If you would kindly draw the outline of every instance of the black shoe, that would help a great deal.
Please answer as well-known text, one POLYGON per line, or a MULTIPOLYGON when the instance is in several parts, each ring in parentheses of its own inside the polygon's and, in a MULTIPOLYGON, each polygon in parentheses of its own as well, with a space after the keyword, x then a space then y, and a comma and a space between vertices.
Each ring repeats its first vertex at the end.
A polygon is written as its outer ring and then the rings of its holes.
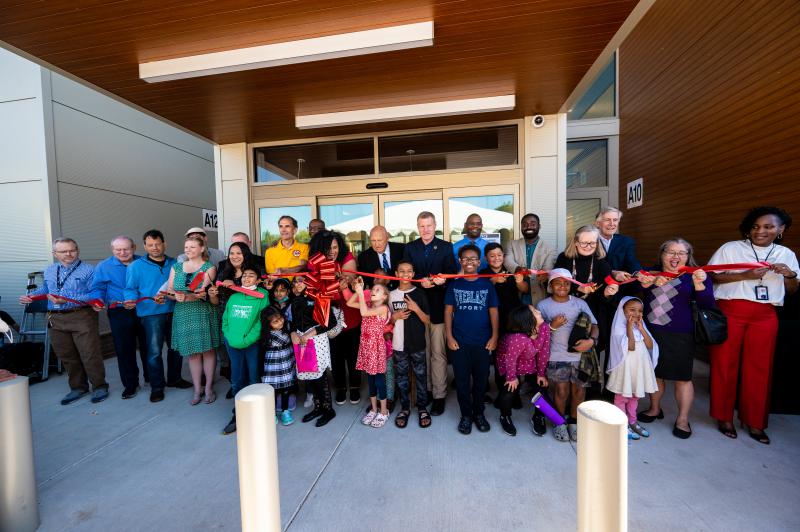
POLYGON ((236 416, 234 415, 229 422, 224 428, 222 432, 224 434, 222 435, 227 435, 231 434, 236 431, 236 416))
POLYGON ((387 409, 390 415, 393 411, 395 406, 395 401, 393 400, 387 400, 387 409))
POLYGON ((234 395, 232 391, 232 388, 229 388, 229 389, 226 394, 225 398, 227 399, 231 399, 235 396, 234 395))
POLYGON ((351 404, 357 404, 360 402, 361 398, 360 390, 356 388, 351 388, 349 392, 349 399, 351 404))
MULTIPOLYGON (((500 416, 500 421, 502 429, 507 434, 511 436, 516 436, 517 432, 516 428, 510 416, 500 416)), ((477 419, 476 422, 477 425, 477 419)))
POLYGON ((439 399, 434 399, 432 408, 430 412, 432 416, 439 416, 443 414, 445 410, 445 398, 439 399))
POLYGON ((459 432, 465 435, 470 435, 472 428, 472 420, 468 417, 461 417, 458 427, 459 432))
POLYGON ((181 378, 182 379, 180 379, 173 383, 169 383, 168 382, 167 387, 171 387, 181 389, 185 389, 192 388, 193 384, 192 383, 181 378))
POLYGON ((164 400, 165 395, 163 390, 152 390, 150 396, 150 402, 154 403, 159 402, 164 400))
POLYGON ((664 417, 663 409, 660 409, 658 415, 654 416, 646 414, 646 411, 639 412, 637 415, 637 421, 645 423, 650 423, 658 419, 663 419, 664 417))
POLYGON ((336 416, 336 412, 331 408, 323 411, 321 415, 317 420, 315 426, 317 427, 321 427, 325 425, 330 421, 336 416))
POLYGON ((323 415, 323 410, 319 406, 315 406, 315 408, 310 412, 304 415, 301 419, 302 423, 307 423, 323 415))
POLYGON ((519 394, 514 394, 513 397, 512 408, 517 410, 522 409, 522 402, 520 397, 519 394))
POLYGON ((338 391, 337 389, 335 396, 335 400, 336 404, 341 405, 345 404, 345 403, 347 399, 347 391, 344 389, 339 389, 338 391))
POLYGON ((546 432, 546 420, 545 416, 541 413, 539 409, 536 409, 531 419, 532 430, 535 435, 539 436, 543 436, 546 432))
POLYGON ((122 396, 121 394, 122 399, 129 399, 135 397, 137 394, 138 385, 133 387, 123 389, 122 396))
POLYGON ((672 434, 676 437, 682 439, 688 439, 692 434, 691 427, 689 424, 689 430, 687 431, 681 429, 677 427, 677 423, 675 423, 673 427, 672 434))
POLYGON ((479 415, 475 417, 474 422, 477 428, 481 432, 488 432, 490 429, 490 425, 484 415, 479 415))

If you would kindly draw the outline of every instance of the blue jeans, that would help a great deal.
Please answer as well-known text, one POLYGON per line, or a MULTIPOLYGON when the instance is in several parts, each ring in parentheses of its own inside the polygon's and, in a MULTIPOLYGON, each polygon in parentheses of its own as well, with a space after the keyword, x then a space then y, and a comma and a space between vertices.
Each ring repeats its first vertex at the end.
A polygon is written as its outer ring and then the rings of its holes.
POLYGON ((369 396, 372 397, 377 396, 377 400, 384 400, 387 398, 386 383, 386 374, 379 374, 371 375, 367 374, 369 392, 369 396))
POLYGON ((174 384, 180 380, 183 360, 179 354, 171 348, 171 342, 172 312, 140 317, 141 324, 144 330, 146 344, 148 372, 152 391, 163 391, 165 386, 164 375, 164 367, 162 357, 162 351, 165 342, 168 348, 167 357, 167 383, 174 384))
POLYGON ((258 378, 259 346, 258 342, 242 349, 233 348, 225 339, 225 343, 231 365, 231 388, 234 395, 239 391, 248 385, 256 383, 258 378))

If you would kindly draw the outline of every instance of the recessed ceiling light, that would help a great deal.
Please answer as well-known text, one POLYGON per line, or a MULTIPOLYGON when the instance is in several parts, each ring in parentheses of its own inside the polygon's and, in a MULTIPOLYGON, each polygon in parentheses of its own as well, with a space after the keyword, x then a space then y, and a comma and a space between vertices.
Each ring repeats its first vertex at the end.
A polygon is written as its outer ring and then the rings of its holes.
POLYGON ((295 121, 297 129, 308 129, 371 123, 458 115, 512 110, 515 106, 515 95, 508 95, 436 102, 339 112, 308 115, 299 115, 295 117, 295 121))
POLYGON ((148 62, 139 64, 139 77, 148 82, 157 82, 293 64, 428 46, 433 45, 433 21, 422 22, 307 39, 237 49, 148 62))

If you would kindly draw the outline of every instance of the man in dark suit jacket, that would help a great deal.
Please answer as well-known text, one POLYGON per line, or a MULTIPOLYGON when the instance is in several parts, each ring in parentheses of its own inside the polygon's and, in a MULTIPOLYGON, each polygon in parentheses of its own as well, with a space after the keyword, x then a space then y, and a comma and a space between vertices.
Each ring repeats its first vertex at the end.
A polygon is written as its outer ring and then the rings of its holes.
POLYGON ((633 239, 625 235, 617 234, 618 226, 623 213, 614 207, 605 207, 598 213, 595 224, 600 232, 600 242, 606 253, 605 259, 612 269, 612 275, 616 280, 621 282, 627 280, 642 268, 636 256, 635 243, 633 239))
MULTIPOLYGON (((405 248, 405 244, 393 242, 389 242, 389 235, 386 229, 379 225, 372 228, 370 232, 370 239, 371 247, 362 251, 358 256, 357 262, 359 271, 367 273, 372 273, 379 268, 383 268, 388 275, 394 275, 394 271, 397 263, 403 258, 405 248)), ((369 286, 373 286, 373 278, 364 277, 365 285, 369 286)), ((389 284, 390 289, 395 289, 398 283, 392 280, 389 284)))
MULTIPOLYGON (((421 283, 428 299, 430 314, 430 321, 427 338, 429 388, 432 389, 433 403, 431 415, 440 415, 444 412, 447 389, 447 363, 446 342, 444 326, 444 305, 445 287, 443 278, 434 281, 426 280, 421 283)), ((452 244, 435 236, 436 222, 435 217, 431 212, 423 211, 417 216, 417 227, 420 237, 406 245, 404 259, 414 264, 415 278, 420 279, 436 273, 457 273, 459 269, 455 261, 452 244)))

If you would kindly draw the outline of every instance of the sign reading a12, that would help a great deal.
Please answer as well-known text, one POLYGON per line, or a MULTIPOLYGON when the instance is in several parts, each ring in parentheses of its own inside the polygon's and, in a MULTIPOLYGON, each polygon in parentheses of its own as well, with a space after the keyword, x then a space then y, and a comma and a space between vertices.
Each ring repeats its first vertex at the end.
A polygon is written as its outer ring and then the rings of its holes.
POLYGON ((209 231, 218 231, 218 218, 217 211, 204 209, 203 210, 202 214, 203 222, 202 226, 204 230, 209 231))

